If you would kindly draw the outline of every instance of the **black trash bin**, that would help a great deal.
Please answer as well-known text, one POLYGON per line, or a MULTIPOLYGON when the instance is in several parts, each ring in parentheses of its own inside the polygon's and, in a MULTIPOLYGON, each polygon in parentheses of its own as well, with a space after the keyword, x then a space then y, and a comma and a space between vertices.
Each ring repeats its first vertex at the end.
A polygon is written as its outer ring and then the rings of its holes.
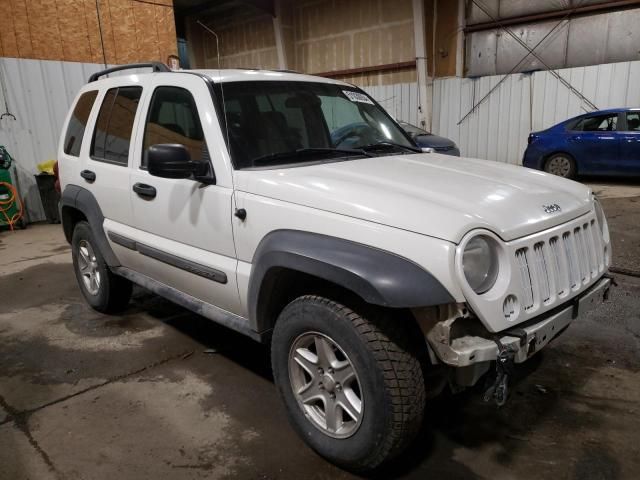
POLYGON ((58 206, 60 199, 60 195, 55 189, 55 176, 50 174, 42 173, 35 176, 41 200, 47 221, 50 223, 60 223, 60 220, 58 206))

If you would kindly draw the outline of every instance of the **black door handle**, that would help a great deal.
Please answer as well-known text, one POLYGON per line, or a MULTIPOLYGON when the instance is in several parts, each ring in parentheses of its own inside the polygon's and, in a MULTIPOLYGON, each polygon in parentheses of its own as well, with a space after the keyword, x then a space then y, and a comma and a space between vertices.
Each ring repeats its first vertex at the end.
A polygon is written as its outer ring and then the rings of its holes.
POLYGON ((87 182, 92 183, 96 180, 96 176, 95 172, 88 170, 82 170, 80 174, 82 178, 84 178, 87 182))
POLYGON ((141 183, 137 183, 133 185, 133 191, 143 198, 152 199, 156 197, 156 189, 152 186, 145 184, 141 183))

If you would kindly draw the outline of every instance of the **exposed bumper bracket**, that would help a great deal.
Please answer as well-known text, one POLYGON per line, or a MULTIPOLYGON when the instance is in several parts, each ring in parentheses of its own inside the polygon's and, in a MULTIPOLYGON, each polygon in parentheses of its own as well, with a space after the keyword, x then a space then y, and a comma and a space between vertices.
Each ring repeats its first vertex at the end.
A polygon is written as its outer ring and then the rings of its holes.
POLYGON ((454 318, 435 323, 426 333, 427 341, 441 362, 454 367, 467 367, 479 363, 495 361, 500 353, 495 338, 505 347, 513 351, 513 362, 522 363, 545 346, 554 338, 564 331, 573 320, 587 312, 605 300, 612 281, 610 277, 604 276, 589 289, 566 304, 544 316, 526 324, 518 325, 518 327, 495 334, 488 332, 465 332, 465 328, 454 330, 454 323, 464 319, 454 318))

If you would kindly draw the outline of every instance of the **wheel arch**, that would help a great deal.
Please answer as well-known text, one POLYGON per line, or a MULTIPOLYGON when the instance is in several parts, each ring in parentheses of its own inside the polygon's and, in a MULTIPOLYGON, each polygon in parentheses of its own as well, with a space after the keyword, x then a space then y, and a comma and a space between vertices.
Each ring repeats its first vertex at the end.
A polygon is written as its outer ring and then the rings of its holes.
POLYGON ((111 248, 103 228, 104 217, 97 201, 92 193, 87 189, 74 185, 67 185, 61 195, 61 218, 63 230, 67 240, 70 244, 75 226, 80 221, 88 221, 96 243, 106 262, 109 267, 119 267, 120 263, 111 248))
POLYGON ((432 274, 410 260, 392 253, 347 240, 315 233, 290 230, 279 230, 270 233, 261 241, 254 255, 248 293, 249 315, 252 328, 259 332, 272 329, 279 312, 289 301, 302 294, 332 291, 343 297, 354 296, 368 304, 399 309, 405 309, 450 303, 454 302, 453 297, 432 274))

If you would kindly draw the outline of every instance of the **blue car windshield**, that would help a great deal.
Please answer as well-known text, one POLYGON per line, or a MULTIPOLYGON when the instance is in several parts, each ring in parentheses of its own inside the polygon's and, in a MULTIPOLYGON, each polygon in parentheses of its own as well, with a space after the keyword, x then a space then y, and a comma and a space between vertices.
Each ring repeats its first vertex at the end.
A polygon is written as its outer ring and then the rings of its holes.
POLYGON ((325 83, 277 81, 226 82, 218 90, 218 99, 224 110, 229 147, 235 168, 239 169, 308 162, 333 161, 337 159, 360 158, 382 151, 386 153, 415 151, 415 146, 408 136, 386 112, 364 92, 354 87, 325 83))

